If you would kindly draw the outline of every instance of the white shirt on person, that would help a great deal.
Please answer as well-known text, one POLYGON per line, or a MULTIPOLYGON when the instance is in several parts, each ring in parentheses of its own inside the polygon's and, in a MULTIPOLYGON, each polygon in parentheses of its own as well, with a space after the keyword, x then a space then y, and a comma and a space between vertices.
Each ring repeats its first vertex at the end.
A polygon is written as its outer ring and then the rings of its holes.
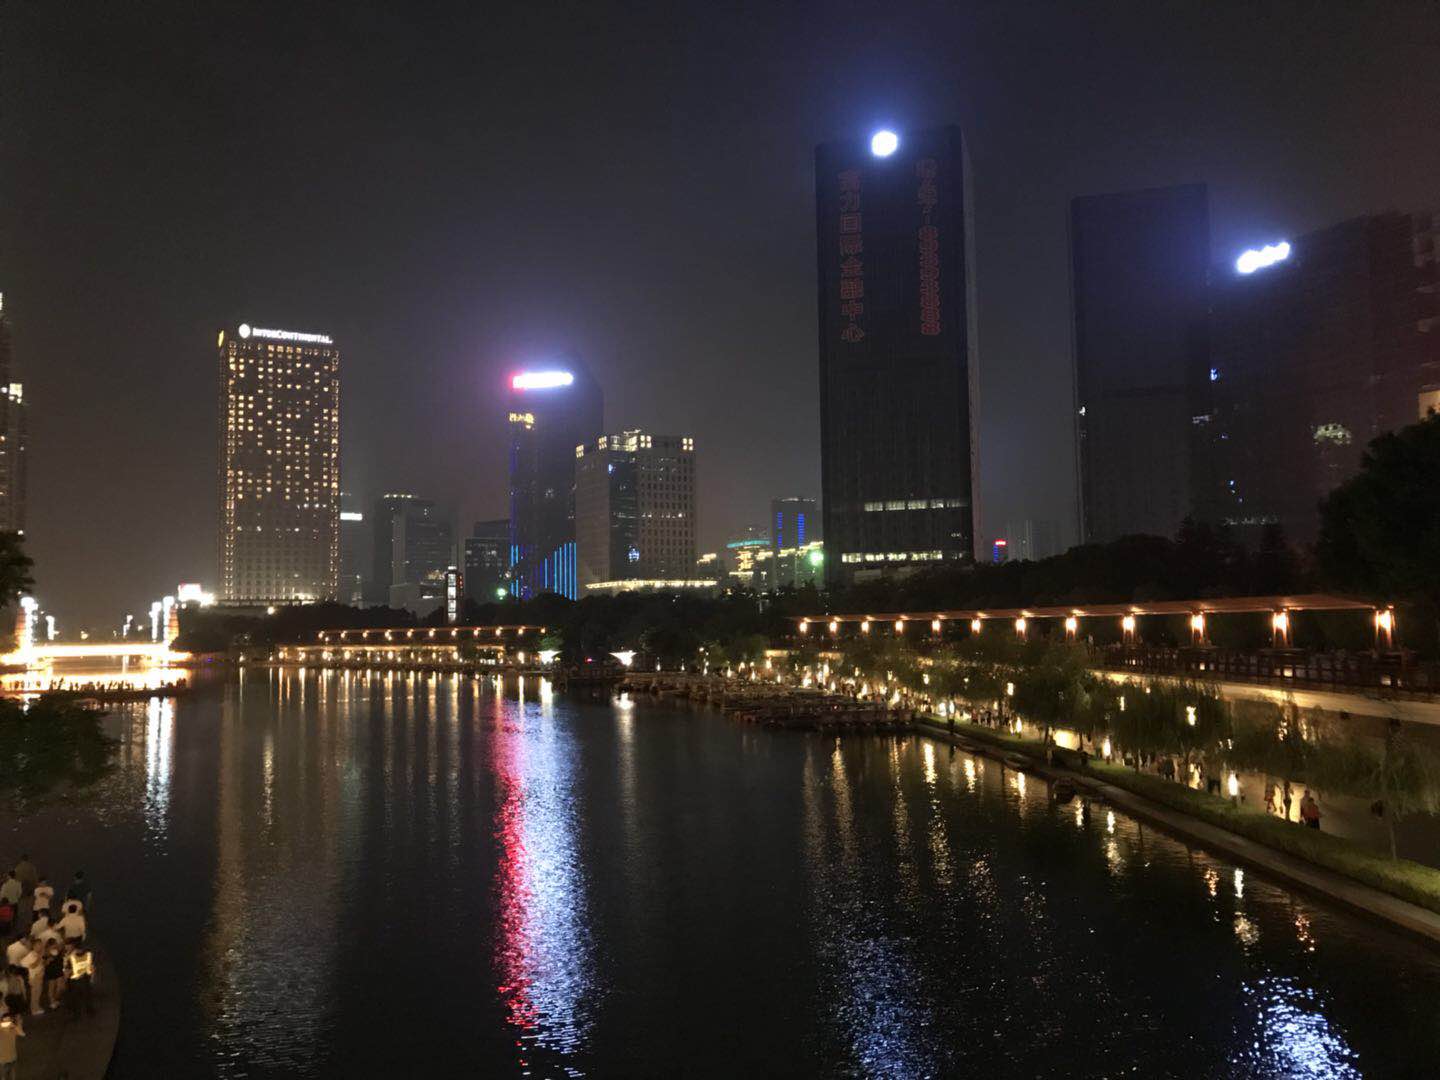
POLYGON ((22 938, 10 943, 6 950, 6 964, 20 964, 22 959, 30 950, 28 939, 22 938))
POLYGON ((33 895, 33 907, 34 911, 49 910, 54 894, 54 887, 47 884, 36 885, 33 895))
POLYGON ((63 916, 55 926, 67 941, 82 938, 86 935, 86 924, 84 916, 76 912, 70 912, 63 916))

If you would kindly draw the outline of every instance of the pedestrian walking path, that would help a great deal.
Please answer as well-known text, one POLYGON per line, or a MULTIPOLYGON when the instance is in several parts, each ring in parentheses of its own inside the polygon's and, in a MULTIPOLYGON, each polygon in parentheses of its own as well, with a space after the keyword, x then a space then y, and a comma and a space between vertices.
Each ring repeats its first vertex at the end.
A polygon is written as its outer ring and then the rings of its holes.
MULTIPOLYGON (((1334 902, 1356 913, 1382 921, 1440 948, 1440 914, 1399 898, 1318 865, 1184 814, 1086 773, 1035 761, 1035 771, 1048 778, 1062 777, 1128 813, 1209 850, 1264 873, 1306 893, 1334 902)), ((969 747, 1001 760, 1014 754, 1031 761, 1028 755, 1014 749, 951 734, 942 723, 926 719, 917 725, 917 730, 927 736, 969 747)))
POLYGON ((93 995, 94 1015, 74 1015, 65 1006, 38 1016, 32 1015, 24 1018, 26 1036, 19 1041, 18 1080, 102 1080, 113 1056, 119 1029, 121 997, 116 969, 108 951, 90 936, 98 971, 93 995))
POLYGON ((94 891, 80 870, 62 895, 24 854, 11 870, 0 871, 0 974, 3 978, 3 995, 0 999, 0 1022, 6 1026, 0 1043, 0 1064, 10 1064, 15 1080, 103 1080, 114 1053, 119 1030, 120 988, 114 960, 96 934, 90 909, 94 891))

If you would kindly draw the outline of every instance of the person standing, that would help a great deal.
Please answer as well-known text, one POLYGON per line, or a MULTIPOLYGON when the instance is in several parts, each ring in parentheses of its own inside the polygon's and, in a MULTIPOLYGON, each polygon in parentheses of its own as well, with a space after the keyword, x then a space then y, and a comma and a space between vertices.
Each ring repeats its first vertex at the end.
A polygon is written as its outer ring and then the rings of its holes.
POLYGON ((52 1010, 58 1009, 65 987, 65 966, 60 944, 56 941, 51 941, 46 946, 44 971, 46 996, 48 1001, 48 1007, 52 1010))
POLYGON ((1300 805, 1300 815, 1305 826, 1319 831, 1321 816, 1318 803, 1308 788, 1305 788, 1300 805))
POLYGON ((42 1015, 46 1012, 43 1002, 44 962, 40 951, 41 945, 37 940, 22 961, 21 966, 26 970, 30 993, 30 1010, 33 1015, 42 1015))
POLYGON ((0 1080, 16 1080, 18 1053, 17 1040, 25 1035, 22 1019, 19 1015, 7 1014, 0 1018, 0 1080))
POLYGON ((66 942, 79 940, 83 941, 87 933, 87 924, 82 905, 80 901, 72 899, 65 902, 63 915, 56 926, 66 942))
POLYGON ((32 912, 37 919, 41 914, 48 916, 54 894, 54 887, 49 883, 48 878, 40 876, 34 890, 32 904, 32 912))
POLYGON ((28 1010, 28 973, 22 968, 14 964, 7 964, 3 976, 3 1000, 5 1008, 12 1014, 22 1015, 28 1010))
POLYGON ((66 956, 65 970, 67 982, 67 1003, 73 1015, 79 1017, 82 1007, 87 1015, 94 1015, 95 1011, 93 996, 94 958, 83 942, 76 942, 69 949, 66 956))
POLYGON ((7 901, 14 905, 18 905, 24 890, 13 869, 8 872, 4 881, 0 886, 0 901, 7 901))
POLYGON ((28 854, 22 853, 20 860, 16 865, 14 872, 22 887, 22 895, 32 895, 38 880, 38 871, 28 854))
POLYGON ((23 936, 18 938, 7 946, 5 953, 6 966, 18 964, 29 950, 29 939, 23 936))
POLYGON ((77 870, 66 894, 67 900, 79 900, 84 906, 86 911, 91 910, 92 904, 93 890, 83 870, 77 870))

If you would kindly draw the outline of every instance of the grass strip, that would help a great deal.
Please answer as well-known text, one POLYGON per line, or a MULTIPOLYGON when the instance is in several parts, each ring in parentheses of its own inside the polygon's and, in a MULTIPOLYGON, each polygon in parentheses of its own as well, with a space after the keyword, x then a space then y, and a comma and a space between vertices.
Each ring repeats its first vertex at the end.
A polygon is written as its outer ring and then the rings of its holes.
MULTIPOLYGON (((1294 856, 1440 914, 1440 870, 1406 859, 1392 859, 1357 842, 1320 831, 1313 830, 1154 775, 1092 758, 1087 770, 1093 776, 1169 808, 1284 853, 1294 856)), ((1040 741, 957 720, 953 729, 956 734, 1011 750, 1043 762, 1047 759, 1040 741)), ((940 733, 949 730, 948 722, 926 717, 923 722, 940 733)))

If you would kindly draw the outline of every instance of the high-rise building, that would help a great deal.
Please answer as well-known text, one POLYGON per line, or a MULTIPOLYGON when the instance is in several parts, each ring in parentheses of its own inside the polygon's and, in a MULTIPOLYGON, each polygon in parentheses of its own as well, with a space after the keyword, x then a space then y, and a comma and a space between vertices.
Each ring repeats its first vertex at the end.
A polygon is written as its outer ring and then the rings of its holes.
POLYGON ((365 516, 355 496, 342 490, 340 497, 340 581, 339 598, 342 602, 354 605, 360 605, 365 597, 365 572, 370 553, 369 532, 366 528, 365 516))
POLYGON ((509 523, 508 518, 475 522, 471 536, 464 540, 464 581, 466 595, 476 603, 492 602, 508 593, 509 545, 509 523))
POLYGON ((769 526, 769 538, 772 551, 778 551, 783 548, 799 548, 821 539, 821 524, 816 502, 813 498, 795 497, 772 498, 769 526))
POLYGON ((233 333, 223 330, 218 334, 219 384, 219 557, 222 600, 234 603, 305 602, 335 598, 339 591, 339 349, 327 334, 261 328, 242 323, 233 333))
POLYGON ((576 533, 578 545, 578 578, 581 591, 617 582, 671 583, 690 580, 696 561, 694 440, 687 436, 664 436, 635 430, 606 435, 571 449, 576 473, 576 533))
POLYGON ((389 605, 389 590, 393 582, 393 547, 397 516, 403 515, 405 506, 415 497, 407 493, 387 493, 376 500, 370 517, 371 547, 371 571, 366 584, 366 599, 370 604, 389 605))
POLYGON ((1329 491, 1355 473, 1366 444, 1377 435, 1413 423, 1440 404, 1440 214, 1390 212, 1352 219, 1288 241, 1272 241, 1238 255, 1234 265, 1217 269, 1213 308, 1213 342, 1207 384, 1211 397, 1205 420, 1214 464, 1203 507, 1205 517, 1231 527, 1240 538, 1253 540, 1260 527, 1278 523, 1292 542, 1313 541, 1319 529, 1318 504, 1329 491))
POLYGON ((390 493, 377 500, 372 518, 374 542, 372 593, 381 602, 394 607, 414 607, 417 600, 433 601, 445 595, 447 569, 456 562, 451 523, 442 514, 434 501, 403 493, 390 493))
POLYGON ((1054 520, 1026 518, 1008 521, 1006 525, 1005 538, 1008 542, 1008 554, 1011 559, 1025 561, 1035 561, 1051 557, 1060 553, 1057 524, 1054 520))
POLYGON ((22 383, 17 380, 13 364, 12 339, 4 294, 0 292, 0 530, 21 533, 25 532, 27 473, 27 418, 22 383))
POLYGON ((575 509, 576 446, 591 443, 603 428, 603 403, 601 390, 581 364, 572 362, 561 367, 521 371, 511 376, 509 400, 510 590, 523 600, 549 591, 575 599, 579 595, 576 556, 575 509))
POLYGON ((1102 542, 1135 532, 1171 536, 1192 511, 1204 461, 1196 452, 1196 417, 1203 415, 1203 385, 1207 375, 1207 286, 1210 258, 1208 198, 1204 184, 1077 198, 1071 205, 1070 237, 1081 536, 1085 542, 1102 542))
POLYGON ((951 561, 972 561, 975 551, 978 377, 968 162, 959 128, 951 126, 925 131, 876 133, 872 138, 823 144, 816 149, 823 507, 827 576, 832 583, 951 561))

